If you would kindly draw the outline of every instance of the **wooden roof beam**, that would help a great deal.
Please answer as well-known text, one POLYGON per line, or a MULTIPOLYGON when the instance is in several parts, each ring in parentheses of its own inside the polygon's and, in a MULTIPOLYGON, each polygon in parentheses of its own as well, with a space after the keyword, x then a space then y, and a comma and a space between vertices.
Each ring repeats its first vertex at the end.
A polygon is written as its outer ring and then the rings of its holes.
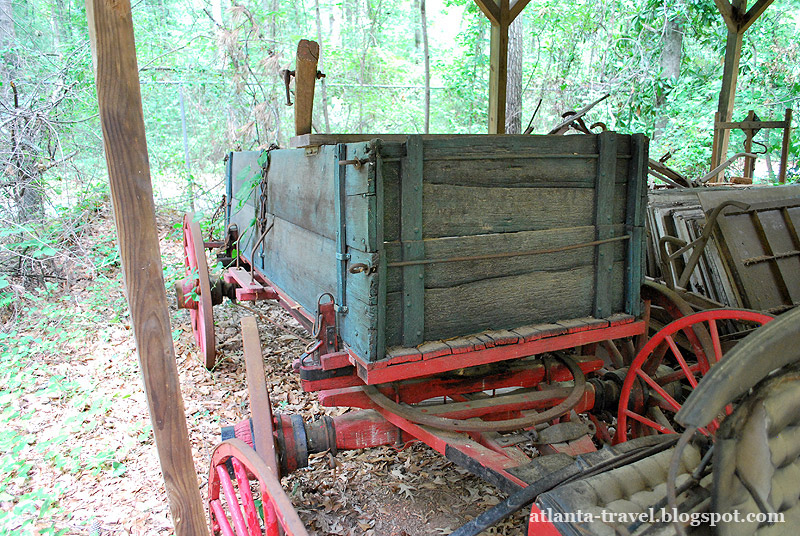
POLYGON ((531 0, 513 0, 510 5, 510 11, 509 22, 513 22, 516 18, 523 10, 528 4, 531 0))
MULTIPOLYGON (((732 5, 729 0, 715 0, 715 3, 727 26, 730 31, 740 33, 744 33, 763 13, 775 0, 758 0, 745 14, 746 2, 738 1, 733 2, 738 5, 732 5)), ((516 0, 518 2, 525 0, 516 0)))
POLYGON ((500 6, 493 0, 475 0, 475 2, 484 14, 490 21, 492 25, 500 25, 501 13, 500 6))
POLYGON ((743 17, 743 19, 740 23, 739 27, 739 31, 743 33, 754 23, 773 2, 775 0, 758 0, 747 12, 743 17))

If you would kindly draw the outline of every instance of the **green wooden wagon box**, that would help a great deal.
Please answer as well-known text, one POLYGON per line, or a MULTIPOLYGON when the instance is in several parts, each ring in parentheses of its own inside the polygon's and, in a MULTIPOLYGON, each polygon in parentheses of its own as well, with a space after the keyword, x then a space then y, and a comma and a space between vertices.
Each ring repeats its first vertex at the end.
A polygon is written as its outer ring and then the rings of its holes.
POLYGON ((263 275, 313 315, 321 295, 329 293, 336 302, 339 334, 346 345, 365 361, 376 361, 426 343, 572 319, 639 315, 639 289, 643 279, 643 217, 646 204, 647 137, 606 132, 598 135, 544 136, 483 135, 312 135, 293 140, 297 148, 230 154, 227 167, 228 221, 240 228, 240 251, 263 275))

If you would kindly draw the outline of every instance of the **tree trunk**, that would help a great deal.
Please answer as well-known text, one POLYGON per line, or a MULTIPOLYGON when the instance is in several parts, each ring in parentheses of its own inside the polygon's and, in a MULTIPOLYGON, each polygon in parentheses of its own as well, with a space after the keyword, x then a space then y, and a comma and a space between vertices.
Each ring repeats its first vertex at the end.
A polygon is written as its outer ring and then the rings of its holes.
POLYGON ((431 98, 430 85, 430 60, 428 38, 426 15, 426 5, 425 0, 419 0, 420 10, 420 24, 423 42, 424 72, 424 133, 428 135, 430 127, 430 102, 431 98))
POLYGON ((423 8, 420 4, 420 0, 413 0, 413 5, 414 19, 413 23, 414 27, 414 38, 415 52, 414 59, 415 63, 419 63, 419 56, 423 53, 422 46, 422 31, 421 24, 418 23, 417 19, 423 11, 423 8))
MULTIPOLYGON (((330 126, 325 78, 320 78, 320 85, 321 105, 323 112, 325 131, 326 135, 330 133, 330 126)), ((324 51, 322 35, 322 24, 319 4, 319 0, 315 0, 315 8, 317 31, 317 42, 319 43, 321 51, 317 69, 323 72, 322 64, 322 59, 324 55, 324 51)))
MULTIPOLYGON (((665 25, 663 37, 663 46, 660 57, 661 76, 663 80, 674 81, 679 78, 682 53, 682 49, 683 31, 680 23, 680 19, 675 18, 668 21, 665 25)), ((668 118, 661 114, 659 110, 659 115, 655 125, 654 135, 654 139, 658 139, 663 135, 668 123, 668 118)), ((668 91, 667 89, 656 96, 656 107, 659 109, 665 104, 668 91)))
POLYGON ((523 18, 519 16, 509 25, 509 37, 507 71, 506 102, 506 113, 505 130, 507 134, 518 134, 522 132, 521 125, 522 103, 522 64, 524 44, 523 18))

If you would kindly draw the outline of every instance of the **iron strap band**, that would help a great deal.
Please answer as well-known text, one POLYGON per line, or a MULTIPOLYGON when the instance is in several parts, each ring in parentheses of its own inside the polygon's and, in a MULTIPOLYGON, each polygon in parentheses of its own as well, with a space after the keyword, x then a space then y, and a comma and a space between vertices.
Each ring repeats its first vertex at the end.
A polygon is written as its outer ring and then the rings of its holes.
POLYGON ((417 265, 424 265, 440 263, 485 260, 523 256, 529 256, 543 254, 556 253, 581 248, 590 247, 613 242, 622 241, 630 239, 630 235, 626 234, 621 236, 555 248, 535 250, 530 250, 518 252, 507 252, 501 253, 438 259, 426 259, 403 261, 388 263, 386 267, 399 267, 417 265))

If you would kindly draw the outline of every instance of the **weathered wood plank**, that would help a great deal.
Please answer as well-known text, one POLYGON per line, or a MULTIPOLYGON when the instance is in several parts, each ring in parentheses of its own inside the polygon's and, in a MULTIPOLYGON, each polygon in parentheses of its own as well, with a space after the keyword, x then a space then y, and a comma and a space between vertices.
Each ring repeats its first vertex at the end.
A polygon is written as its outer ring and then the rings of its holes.
POLYGON ((375 201, 376 205, 375 220, 375 234, 377 245, 376 251, 378 263, 377 277, 378 283, 377 307, 374 328, 375 333, 376 349, 375 353, 366 357, 380 360, 385 356, 386 350, 387 287, 388 271, 386 264, 386 253, 384 248, 385 222, 384 208, 385 204, 385 182, 380 179, 384 174, 385 165, 380 152, 376 155, 375 170, 375 201))
MULTIPOLYGON (((560 272, 538 272, 499 279, 485 280, 446 289, 428 289, 425 293, 425 340, 446 339, 500 328, 512 330, 517 327, 561 319, 591 316, 593 312, 594 278, 594 267, 590 265, 560 272)), ((400 296, 397 292, 387 294, 387 344, 400 344, 400 319, 398 315, 400 296)), ((614 264, 611 283, 614 288, 622 289, 625 269, 624 261, 614 264)), ((622 291, 611 303, 612 310, 621 310, 624 298, 622 291)))
POLYGON ((205 534, 208 530, 189 440, 174 351, 161 262, 141 99, 130 1, 86 0, 86 10, 95 68, 98 103, 126 292, 151 422, 175 531, 178 536, 205 534))
POLYGON ((477 160, 465 159, 443 160, 426 160, 424 168, 425 182, 432 184, 445 184, 469 186, 517 187, 534 188, 540 187, 551 188, 593 188, 596 165, 596 158, 569 157, 571 158, 501 159, 487 159, 477 160))
MULTIPOLYGON (((557 271, 594 264, 594 246, 559 252, 506 258, 430 264, 426 266, 425 283, 426 288, 446 288, 479 280, 516 275, 538 271, 557 271)), ((473 255, 528 251, 555 248, 590 242, 595 239, 595 229, 592 225, 574 228, 552 229, 541 231, 526 231, 514 233, 498 233, 460 237, 448 237, 424 240, 426 259, 443 259, 455 257, 467 257, 473 255)), ((400 268, 391 267, 388 272, 387 288, 389 292, 399 291, 401 284, 401 272, 400 268)), ((386 243, 386 257, 388 263, 401 261, 400 243, 386 243)), ((612 243, 615 262, 623 260, 626 252, 625 242, 612 243)), ((614 236, 621 236, 625 230, 621 224, 613 227, 614 236)))
MULTIPOLYGON (((324 146, 316 154, 308 155, 301 149, 272 151, 268 177, 268 211, 278 217, 334 241, 338 227, 335 204, 337 197, 334 187, 334 174, 339 166, 335 146, 324 146)), ((357 170, 351 166, 346 166, 346 187, 347 201, 345 209, 347 216, 346 244, 350 247, 366 250, 376 246, 374 227, 370 227, 370 216, 374 216, 374 196, 369 196, 369 164, 357 170), (373 212, 369 212, 372 204, 373 212)), ((362 156, 366 145, 360 145, 354 148, 348 148, 348 158, 362 156)))
POLYGON ((524 342, 528 342, 542 338, 564 334, 567 332, 567 327, 557 324, 535 324, 533 325, 521 326, 513 329, 512 332, 516 333, 524 342))
POLYGON ((574 333, 607 327, 609 324, 608 320, 601 318, 586 317, 582 318, 576 318, 560 320, 555 323, 566 328, 566 333, 574 333))
MULTIPOLYGON (((422 260, 425 256, 425 249, 422 241, 423 185, 423 152, 422 141, 419 136, 409 136, 407 143, 407 157, 403 159, 401 171, 401 231, 401 254, 404 261, 422 260)), ((402 345, 407 346, 414 346, 423 343, 424 321, 424 309, 425 269, 424 265, 410 265, 402 268, 402 323, 402 345)))
MULTIPOLYGON (((617 134, 613 132, 603 132, 598 136, 599 146, 599 157, 595 189, 595 204, 594 208, 596 232, 596 240, 604 240, 610 238, 613 233, 612 225, 615 194, 614 179, 616 175, 617 134)), ((613 244, 607 243, 597 246, 595 269, 595 290, 593 315, 599 319, 612 313, 611 309, 612 293, 614 289, 610 286, 613 266, 613 244)))
POLYGON ((484 158, 488 155, 498 156, 503 155, 513 156, 523 152, 535 152, 539 154, 569 154, 574 152, 576 156, 597 154, 597 136, 546 136, 512 135, 493 136, 481 135, 463 135, 434 138, 423 137, 425 149, 426 160, 435 160, 443 158, 451 158, 459 155, 463 158, 470 158, 475 157, 484 158))
MULTIPOLYGON (((253 262, 277 285, 308 311, 315 312, 320 294, 327 292, 336 295, 337 284, 336 265, 336 246, 334 241, 276 217, 273 226, 265 241, 263 264, 258 254, 253 262)), ((340 316, 342 336, 362 356, 375 356, 376 346, 375 333, 378 293, 378 282, 375 274, 361 273, 350 275, 346 290, 347 314, 340 316)), ((350 247, 351 263, 378 264, 377 255, 363 252, 350 247)))
POLYGON ((645 215, 647 203, 647 163, 649 159, 649 139, 642 134, 633 134, 631 142, 631 159, 629 165, 629 169, 626 200, 626 227, 631 235, 627 245, 627 259, 625 289, 625 312, 638 317, 641 311, 640 288, 644 281, 645 259, 645 215))
POLYGON ((422 344, 418 348, 423 355, 423 359, 428 359, 450 354, 452 351, 448 345, 441 341, 430 341, 422 344))
POLYGON ((593 224, 593 191, 589 189, 549 188, 506 188, 472 187, 424 184, 423 191, 425 201, 423 213, 423 233, 426 238, 549 229, 556 227, 577 227, 593 224))

